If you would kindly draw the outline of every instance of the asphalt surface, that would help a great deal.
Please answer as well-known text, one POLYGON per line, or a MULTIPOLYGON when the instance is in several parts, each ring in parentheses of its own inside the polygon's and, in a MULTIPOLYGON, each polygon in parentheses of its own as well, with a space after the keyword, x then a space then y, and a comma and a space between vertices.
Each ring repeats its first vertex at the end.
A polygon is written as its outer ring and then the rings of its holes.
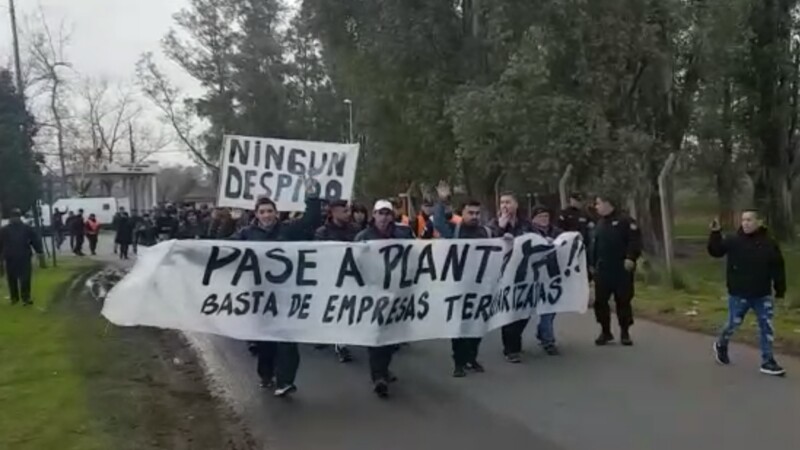
MULTIPOLYGON (((591 315, 563 315, 556 319, 556 332, 563 355, 555 357, 544 356, 535 343, 533 325, 526 332, 523 364, 513 365, 502 360, 499 332, 492 332, 482 344, 480 359, 488 372, 454 380, 449 341, 417 342, 395 354, 392 370, 399 378, 387 400, 377 399, 371 391, 365 350, 356 348, 353 364, 338 364, 331 348, 319 350, 304 345, 297 383, 299 390, 291 399, 278 399, 258 388, 254 359, 250 356, 244 343, 212 335, 190 334, 186 337, 204 359, 213 385, 238 412, 264 449, 273 450, 363 450, 454 449, 600 450, 747 449, 797 450, 800 446, 800 360, 779 356, 789 375, 783 379, 759 374, 758 350, 734 344, 730 349, 734 364, 724 367, 716 365, 711 354, 712 338, 641 321, 633 328, 634 347, 611 346, 599 349, 592 344, 597 330, 591 315)), ((110 243, 101 244, 101 259, 110 260, 110 243)))

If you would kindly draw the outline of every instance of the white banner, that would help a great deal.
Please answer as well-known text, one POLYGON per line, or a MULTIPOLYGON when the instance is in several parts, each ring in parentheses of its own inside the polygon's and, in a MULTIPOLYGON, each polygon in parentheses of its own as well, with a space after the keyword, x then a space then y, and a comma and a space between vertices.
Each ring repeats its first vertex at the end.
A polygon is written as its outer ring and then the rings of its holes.
POLYGON ((156 245, 140 258, 131 272, 107 296, 102 314, 115 324, 126 326, 142 325, 218 334, 244 340, 257 340, 347 344, 371 346, 430 339, 482 336, 491 330, 536 313, 565 312, 586 312, 589 296, 584 245, 578 233, 565 233, 552 243, 537 235, 528 234, 511 241, 500 239, 459 240, 388 240, 363 243, 307 242, 171 241, 156 245))
POLYGON ((347 200, 351 198, 358 159, 359 145, 237 136, 225 136, 221 157, 221 170, 217 206, 247 209, 252 209, 258 197, 267 196, 275 202, 279 211, 303 211, 305 207, 305 177, 310 176, 319 183, 321 198, 331 200, 343 199, 347 200))

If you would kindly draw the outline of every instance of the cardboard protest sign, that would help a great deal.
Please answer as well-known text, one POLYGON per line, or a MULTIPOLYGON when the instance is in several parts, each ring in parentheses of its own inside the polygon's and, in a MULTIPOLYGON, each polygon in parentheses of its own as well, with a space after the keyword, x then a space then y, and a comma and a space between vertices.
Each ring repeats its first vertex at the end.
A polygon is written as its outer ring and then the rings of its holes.
POLYGON ((509 241, 502 239, 456 240, 387 240, 362 243, 310 242, 169 241, 147 251, 128 275, 108 294, 102 314, 115 324, 127 326, 143 325, 217 334, 243 340, 286 341, 374 346, 428 339, 482 336, 491 330, 536 313, 565 312, 586 312, 589 296, 584 245, 578 233, 566 233, 553 242, 532 233, 509 241))
POLYGON ((344 144, 238 136, 224 136, 217 204, 223 207, 252 209, 258 197, 266 196, 273 200, 280 211, 303 211, 305 207, 305 178, 310 176, 318 183, 321 198, 331 200, 342 199, 349 200, 352 194, 359 150, 359 144, 344 144))

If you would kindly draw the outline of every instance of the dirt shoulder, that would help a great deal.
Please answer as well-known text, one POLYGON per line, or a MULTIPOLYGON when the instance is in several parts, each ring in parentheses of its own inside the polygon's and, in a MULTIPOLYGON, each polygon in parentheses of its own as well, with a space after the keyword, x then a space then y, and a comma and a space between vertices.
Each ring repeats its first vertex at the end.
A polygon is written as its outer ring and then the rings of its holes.
POLYGON ((241 450, 256 448, 253 440, 234 413, 212 395, 207 385, 201 364, 189 346, 177 332, 146 328, 122 328, 111 325, 100 316, 101 304, 84 289, 82 279, 53 304, 52 311, 65 319, 69 341, 66 347, 75 369, 82 378, 93 428, 108 436, 114 449, 241 450))

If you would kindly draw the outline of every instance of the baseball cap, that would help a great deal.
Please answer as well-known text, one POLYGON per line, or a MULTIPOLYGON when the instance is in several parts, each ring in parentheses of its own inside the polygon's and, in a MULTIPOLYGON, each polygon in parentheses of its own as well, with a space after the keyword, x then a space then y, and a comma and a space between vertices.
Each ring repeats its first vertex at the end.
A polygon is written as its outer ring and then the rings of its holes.
POLYGON ((383 210, 387 210, 394 211, 394 207, 392 203, 390 201, 386 200, 379 200, 374 204, 373 211, 374 212, 375 212, 383 210))

